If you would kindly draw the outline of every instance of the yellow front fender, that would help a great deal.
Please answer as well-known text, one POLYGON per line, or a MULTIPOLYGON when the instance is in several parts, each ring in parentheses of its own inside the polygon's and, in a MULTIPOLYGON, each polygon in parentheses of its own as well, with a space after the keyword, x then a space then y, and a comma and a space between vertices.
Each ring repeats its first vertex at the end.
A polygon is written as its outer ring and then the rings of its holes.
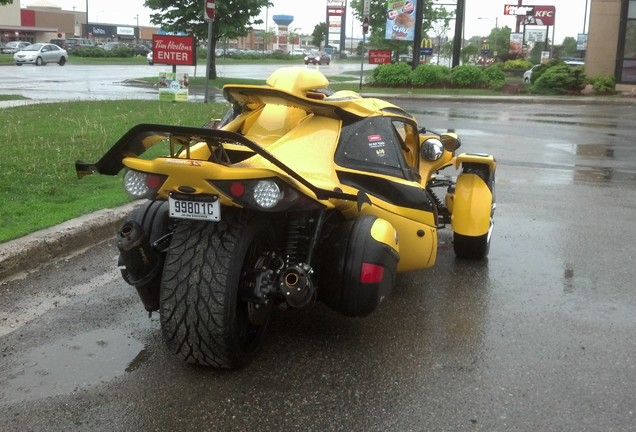
POLYGON ((459 234, 470 236, 480 236, 486 234, 490 229, 493 198, 492 192, 482 178, 475 174, 463 173, 458 176, 455 189, 452 206, 451 225, 453 231, 459 234))

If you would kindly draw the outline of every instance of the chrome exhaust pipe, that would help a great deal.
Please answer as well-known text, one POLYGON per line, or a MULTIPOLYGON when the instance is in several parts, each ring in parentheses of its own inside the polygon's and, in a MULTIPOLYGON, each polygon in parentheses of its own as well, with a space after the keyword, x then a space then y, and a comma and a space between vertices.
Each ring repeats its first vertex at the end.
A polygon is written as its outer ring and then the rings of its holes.
POLYGON ((305 307, 316 300, 316 294, 314 286, 310 276, 312 272, 309 266, 303 264, 289 267, 282 273, 279 284, 281 292, 290 306, 296 308, 301 308, 305 307))

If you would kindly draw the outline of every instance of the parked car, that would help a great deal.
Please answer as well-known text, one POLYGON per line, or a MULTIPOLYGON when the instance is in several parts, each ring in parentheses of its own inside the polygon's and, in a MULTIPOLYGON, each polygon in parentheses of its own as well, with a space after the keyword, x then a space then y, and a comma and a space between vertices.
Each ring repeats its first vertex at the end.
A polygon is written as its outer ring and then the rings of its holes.
POLYGON ((93 42, 89 39, 85 38, 68 38, 65 43, 65 48, 67 51, 72 53, 75 50, 82 48, 93 48, 94 46, 93 42))
POLYGON ((320 65, 324 64, 329 65, 330 63, 331 57, 327 54, 323 52, 319 53, 311 53, 304 57, 304 61, 305 65, 312 64, 316 64, 320 65))
POLYGON ((532 75, 535 70, 541 66, 541 64, 535 64, 537 65, 532 66, 532 68, 524 72, 523 77, 523 83, 526 84, 530 84, 532 80, 532 75))
POLYGON ((129 47, 135 52, 135 56, 139 55, 143 56, 147 56, 147 55, 151 50, 149 47, 143 44, 130 44, 129 47))
POLYGON ((4 47, 2 49, 2 53, 7 54, 14 54, 30 45, 30 43, 29 42, 19 41, 11 41, 6 43, 4 47))
POLYGON ((66 40, 64 39, 51 39, 49 42, 49 43, 54 44, 61 48, 66 49, 66 40))
POLYGON ((104 44, 103 49, 109 51, 118 48, 124 47, 128 46, 126 44, 122 42, 118 42, 112 41, 113 42, 108 42, 104 44))
POLYGON ((154 58, 153 51, 149 51, 146 56, 148 64, 149 65, 154 65, 154 58))
POLYGON ((295 56, 299 56, 303 57, 309 54, 310 53, 303 49, 295 49, 289 52, 289 53, 292 57, 295 56))
POLYGON ((18 66, 25 64, 33 64, 40 66, 50 63, 58 63, 61 67, 65 64, 68 58, 68 52, 54 44, 46 43, 37 43, 30 45, 14 54, 14 63, 18 66))

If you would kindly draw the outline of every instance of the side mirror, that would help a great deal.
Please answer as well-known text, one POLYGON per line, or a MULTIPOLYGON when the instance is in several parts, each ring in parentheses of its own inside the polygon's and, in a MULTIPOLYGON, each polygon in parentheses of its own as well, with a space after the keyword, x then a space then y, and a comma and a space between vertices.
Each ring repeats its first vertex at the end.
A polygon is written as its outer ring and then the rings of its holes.
POLYGON ((429 161, 435 161, 441 158, 443 154, 444 150, 444 145, 439 139, 435 138, 430 138, 425 140, 420 149, 420 155, 424 160, 429 161))
POLYGON ((456 151, 461 145, 461 142, 457 134, 453 133, 449 133, 440 135, 440 140, 443 145, 444 149, 452 153, 456 151))

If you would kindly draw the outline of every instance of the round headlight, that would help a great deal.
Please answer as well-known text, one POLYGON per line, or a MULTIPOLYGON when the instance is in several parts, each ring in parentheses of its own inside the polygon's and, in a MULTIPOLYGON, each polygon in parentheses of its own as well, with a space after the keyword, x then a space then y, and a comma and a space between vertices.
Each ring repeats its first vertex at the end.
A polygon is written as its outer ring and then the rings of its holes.
POLYGON ((439 139, 435 138, 428 138, 423 144, 421 148, 421 157, 428 161, 435 161, 441 158, 444 151, 444 147, 442 143, 439 139))
POLYGON ((282 197, 281 191, 278 185, 274 181, 268 180, 261 180, 255 185, 253 192, 253 197, 256 204, 263 208, 270 209, 274 207, 279 202, 282 197))

